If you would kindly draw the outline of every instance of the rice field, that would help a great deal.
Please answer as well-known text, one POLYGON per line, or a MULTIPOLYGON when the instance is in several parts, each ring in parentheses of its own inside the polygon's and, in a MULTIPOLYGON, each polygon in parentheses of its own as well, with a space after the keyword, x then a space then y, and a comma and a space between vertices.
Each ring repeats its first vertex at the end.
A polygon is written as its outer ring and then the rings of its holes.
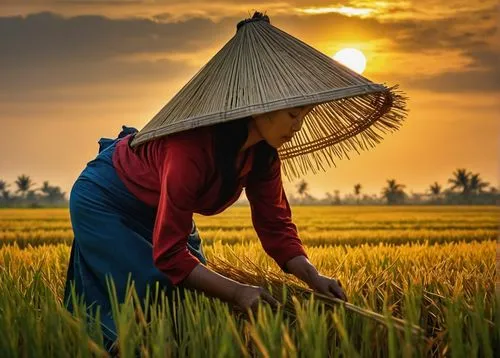
MULTIPOLYGON (((266 286, 282 304, 277 310, 263 304, 256 313, 236 312, 227 304, 200 294, 186 292, 183 302, 153 295, 153 304, 141 305, 132 288, 126 302, 115 302, 114 312, 119 334, 117 349, 121 357, 388 357, 493 357, 500 344, 498 297, 495 293, 495 261, 500 213, 497 207, 448 207, 426 206, 376 207, 293 207, 294 219, 311 260, 321 273, 340 279, 349 299, 347 303, 312 293, 302 282, 282 272, 263 251, 252 227, 248 207, 234 207, 215 217, 194 216, 210 267, 220 273, 244 283, 266 286)), ((106 356, 98 325, 87 325, 83 317, 84 306, 72 317, 61 305, 72 234, 69 213, 66 209, 0 209, 0 328, 0 351, 2 357, 31 357, 106 356)))

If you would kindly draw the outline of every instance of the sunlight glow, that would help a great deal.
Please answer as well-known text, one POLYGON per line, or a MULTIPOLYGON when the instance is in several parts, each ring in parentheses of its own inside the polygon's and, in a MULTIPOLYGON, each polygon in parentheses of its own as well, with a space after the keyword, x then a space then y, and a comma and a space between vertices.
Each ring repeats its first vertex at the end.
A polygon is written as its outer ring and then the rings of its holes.
POLYGON ((333 13, 337 13, 348 16, 352 16, 365 17, 371 14, 375 10, 368 8, 361 8, 347 7, 344 6, 340 7, 322 7, 310 8, 300 9, 299 11, 303 13, 314 15, 321 14, 333 13))
POLYGON ((366 67, 366 59, 364 55, 360 50, 352 48, 344 48, 336 53, 333 57, 333 59, 348 67, 357 73, 362 74, 366 67))

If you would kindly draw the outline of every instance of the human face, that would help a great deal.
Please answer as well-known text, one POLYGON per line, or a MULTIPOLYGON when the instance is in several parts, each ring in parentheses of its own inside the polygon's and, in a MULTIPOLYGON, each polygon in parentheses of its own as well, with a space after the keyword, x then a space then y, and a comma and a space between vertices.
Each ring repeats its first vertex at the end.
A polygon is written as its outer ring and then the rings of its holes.
POLYGON ((292 140, 294 134, 300 130, 302 126, 304 118, 312 109, 314 105, 307 105, 309 106, 296 107, 274 111, 254 116, 256 128, 262 138, 275 148, 279 148, 285 143, 292 140))

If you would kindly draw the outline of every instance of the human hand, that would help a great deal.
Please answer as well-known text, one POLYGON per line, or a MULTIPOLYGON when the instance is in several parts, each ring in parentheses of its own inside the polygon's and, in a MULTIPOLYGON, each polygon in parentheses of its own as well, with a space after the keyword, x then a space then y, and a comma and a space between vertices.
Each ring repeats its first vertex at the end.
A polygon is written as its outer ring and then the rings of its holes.
POLYGON ((317 292, 335 297, 343 300, 349 302, 339 280, 333 279, 320 274, 318 274, 309 284, 310 287, 317 292))
POLYGON ((255 312, 257 308, 259 301, 261 300, 269 304, 274 308, 276 308, 279 306, 279 302, 271 296, 271 295, 267 290, 262 287, 250 285, 243 285, 243 287, 237 291, 233 300, 235 305, 240 309, 244 311, 250 309, 255 312))

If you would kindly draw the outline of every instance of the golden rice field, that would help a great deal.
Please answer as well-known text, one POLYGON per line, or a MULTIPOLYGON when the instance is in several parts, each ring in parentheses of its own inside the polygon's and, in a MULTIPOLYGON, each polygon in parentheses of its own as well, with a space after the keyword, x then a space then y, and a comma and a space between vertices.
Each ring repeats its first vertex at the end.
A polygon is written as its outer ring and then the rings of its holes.
MULTIPOLYGON (((311 293, 301 282, 280 271, 273 261, 265 255, 252 228, 249 209, 245 207, 234 207, 215 217, 195 217, 211 268, 242 282, 267 286, 283 304, 277 311, 264 304, 257 313, 248 315, 233 312, 229 305, 200 294, 189 294, 173 313, 161 299, 154 306, 143 308, 136 303, 132 290, 129 301, 115 307, 119 333, 118 348, 121 357, 171 357, 415 357, 440 356, 461 357, 493 357, 500 344, 498 298, 495 294, 495 257, 500 211, 495 207, 297 207, 293 209, 294 219, 311 260, 322 273, 340 279, 350 300, 347 304, 311 293)), ((2 357, 106 356, 98 326, 86 326, 81 312, 72 317, 60 306, 72 234, 68 211, 64 209, 0 210, 0 326, 5 330, 0 336, 0 350, 2 357)))

